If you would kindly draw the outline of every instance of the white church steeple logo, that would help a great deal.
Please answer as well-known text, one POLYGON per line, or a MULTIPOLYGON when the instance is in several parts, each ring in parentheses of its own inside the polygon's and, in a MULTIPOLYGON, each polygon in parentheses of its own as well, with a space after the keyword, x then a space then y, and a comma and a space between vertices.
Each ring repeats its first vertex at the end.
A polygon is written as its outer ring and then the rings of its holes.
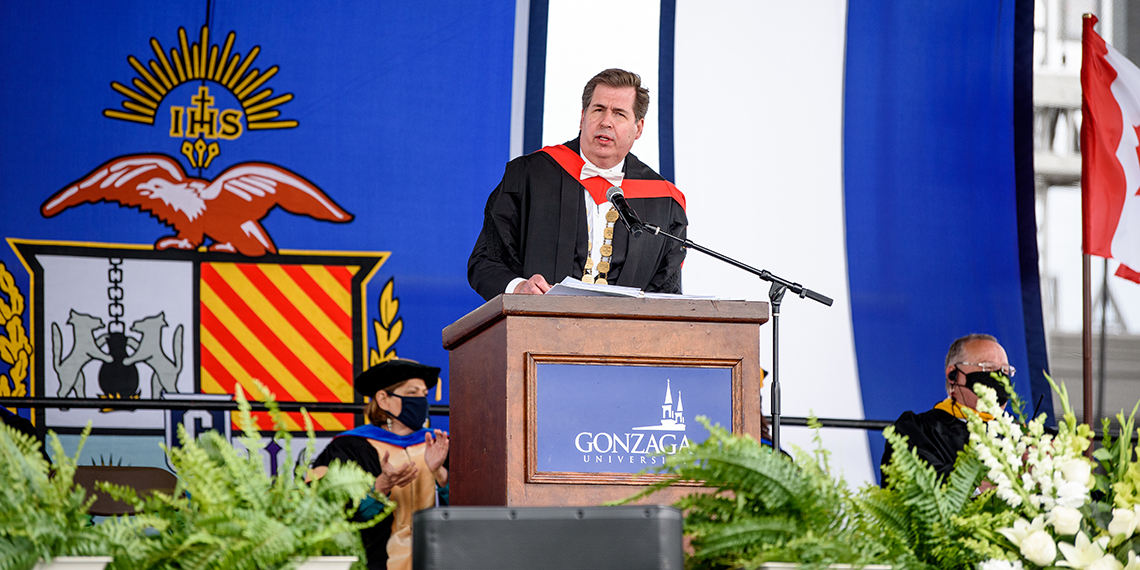
POLYGON ((668 378, 664 401, 661 406, 662 410, 662 417, 659 425, 637 427, 631 428, 635 431, 674 431, 681 432, 685 431, 685 424, 683 410, 683 404, 680 391, 678 391, 676 407, 674 409, 670 381, 668 378))

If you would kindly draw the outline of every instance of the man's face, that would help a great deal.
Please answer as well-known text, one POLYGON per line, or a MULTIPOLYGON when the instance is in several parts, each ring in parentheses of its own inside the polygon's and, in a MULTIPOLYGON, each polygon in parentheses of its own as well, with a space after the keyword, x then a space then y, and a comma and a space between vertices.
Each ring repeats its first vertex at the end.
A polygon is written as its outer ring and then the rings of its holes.
POLYGON ((635 120, 633 110, 636 90, 632 87, 616 88, 601 84, 596 86, 590 104, 583 110, 580 123, 582 153, 595 165, 602 168, 612 168, 624 160, 635 142, 641 135, 645 119, 635 120))
POLYGON ((984 340, 976 340, 966 344, 964 354, 960 360, 972 364, 959 364, 951 363, 946 370, 947 375, 953 374, 955 379, 951 392, 952 398, 958 403, 971 408, 976 408, 978 400, 977 396, 970 387, 964 385, 966 381, 966 374, 983 370, 978 364, 991 364, 996 366, 986 368, 991 371, 995 367, 1008 366, 1008 359, 1005 351, 998 343, 984 340))

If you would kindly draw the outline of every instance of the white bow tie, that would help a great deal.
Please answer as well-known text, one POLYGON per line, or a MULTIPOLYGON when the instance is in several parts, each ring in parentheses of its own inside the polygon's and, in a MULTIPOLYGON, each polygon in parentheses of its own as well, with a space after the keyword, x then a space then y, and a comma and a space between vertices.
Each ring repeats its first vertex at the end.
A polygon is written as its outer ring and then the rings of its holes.
POLYGON ((580 181, 591 177, 598 176, 602 177, 613 185, 619 186, 624 178, 624 173, 621 169, 622 165, 621 163, 610 169, 600 169, 586 162, 583 167, 580 176, 580 181))

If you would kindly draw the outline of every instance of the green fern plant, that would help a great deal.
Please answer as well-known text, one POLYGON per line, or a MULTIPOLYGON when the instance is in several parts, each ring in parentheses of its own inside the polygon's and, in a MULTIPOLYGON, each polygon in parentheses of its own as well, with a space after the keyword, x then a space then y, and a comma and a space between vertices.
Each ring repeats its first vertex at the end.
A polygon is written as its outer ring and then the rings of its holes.
POLYGON ((697 492, 684 497, 675 505, 685 511, 685 532, 691 537, 693 550, 687 565, 692 568, 755 568, 767 561, 791 561, 817 567, 835 563, 864 564, 901 560, 908 552, 898 541, 883 541, 859 510, 862 504, 848 489, 842 478, 833 477, 829 471, 828 456, 817 431, 815 453, 798 452, 798 463, 761 445, 749 435, 733 435, 722 427, 710 425, 706 418, 696 419, 710 431, 710 438, 691 449, 692 453, 680 453, 668 457, 664 466, 656 470, 669 476, 622 502, 634 502, 681 480, 701 481, 711 492, 697 492))
MULTIPOLYGON (((112 519, 102 524, 104 534, 125 547, 116 553, 112 568, 133 569, 211 569, 242 570, 292 568, 308 556, 333 555, 358 555, 364 568, 364 553, 358 531, 378 523, 383 515, 365 523, 351 521, 362 499, 369 495, 387 505, 385 516, 395 507, 386 497, 373 492, 374 478, 355 464, 333 463, 324 477, 307 485, 303 479, 308 463, 300 460, 292 471, 269 477, 261 460, 262 442, 244 395, 239 385, 236 391, 244 452, 238 450, 216 432, 206 432, 196 441, 179 425, 180 448, 164 448, 180 479, 173 495, 157 493, 142 499, 130 488, 105 484, 101 489, 118 499, 134 505, 140 515, 112 519)), ((284 442, 285 455, 292 458, 292 439, 271 393, 261 385, 276 431, 275 438, 284 442)), ((313 428, 307 412, 302 411, 308 436, 307 458, 315 454, 313 428)))
POLYGON ((828 456, 814 418, 809 423, 815 430, 813 452, 796 451, 796 462, 763 446, 747 435, 735 435, 699 416, 698 421, 710 430, 710 438, 686 452, 670 456, 658 471, 668 478, 621 502, 634 502, 681 480, 695 480, 712 490, 688 495, 675 505, 685 511, 685 531, 691 538, 693 551, 688 560, 688 568, 755 568, 766 562, 796 562, 812 568, 835 564, 889 564, 897 568, 968 568, 1000 551, 993 543, 1004 539, 993 528, 1016 517, 991 504, 992 493, 973 497, 985 468, 972 452, 961 453, 952 476, 945 482, 906 445, 906 438, 889 429, 884 432, 894 451, 892 465, 886 468, 892 484, 885 490, 869 484, 853 494, 842 478, 831 475, 828 456))
POLYGON ((75 457, 68 457, 55 433, 49 434, 55 465, 50 465, 42 454, 40 441, 0 423, 0 544, 0 570, 24 570, 32 568, 39 559, 50 562, 53 557, 108 555, 113 548, 109 540, 92 522, 86 510, 96 500, 74 481, 79 454, 91 429, 90 422, 83 431, 75 457))
POLYGON ((975 492, 984 475, 985 467, 969 447, 959 454, 953 471, 945 483, 930 465, 921 459, 915 450, 908 448, 906 437, 896 433, 892 425, 882 432, 892 448, 892 463, 884 467, 884 477, 888 478, 889 486, 885 489, 869 486, 861 490, 857 500, 858 510, 869 526, 878 530, 894 550, 905 550, 916 565, 935 568, 956 568, 971 567, 985 559, 979 552, 988 543, 1002 538, 994 530, 995 524, 1016 518, 1011 514, 1003 515, 991 491, 975 498, 975 492))

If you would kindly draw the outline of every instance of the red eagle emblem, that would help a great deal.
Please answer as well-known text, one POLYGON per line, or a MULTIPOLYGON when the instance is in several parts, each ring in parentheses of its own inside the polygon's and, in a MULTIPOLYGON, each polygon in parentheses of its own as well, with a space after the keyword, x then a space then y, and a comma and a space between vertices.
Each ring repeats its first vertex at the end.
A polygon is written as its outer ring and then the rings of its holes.
POLYGON ((156 249, 196 249, 208 238, 214 242, 208 247, 212 251, 236 252, 250 257, 277 252, 275 244, 259 222, 277 205, 292 213, 332 222, 350 222, 354 217, 342 209, 316 186, 296 173, 272 164, 256 162, 240 163, 229 168, 212 181, 188 176, 176 160, 162 154, 140 154, 121 157, 109 161, 45 201, 41 207, 42 216, 52 217, 69 208, 85 203, 114 202, 147 212, 175 230, 176 235, 163 237, 156 241, 156 249))

